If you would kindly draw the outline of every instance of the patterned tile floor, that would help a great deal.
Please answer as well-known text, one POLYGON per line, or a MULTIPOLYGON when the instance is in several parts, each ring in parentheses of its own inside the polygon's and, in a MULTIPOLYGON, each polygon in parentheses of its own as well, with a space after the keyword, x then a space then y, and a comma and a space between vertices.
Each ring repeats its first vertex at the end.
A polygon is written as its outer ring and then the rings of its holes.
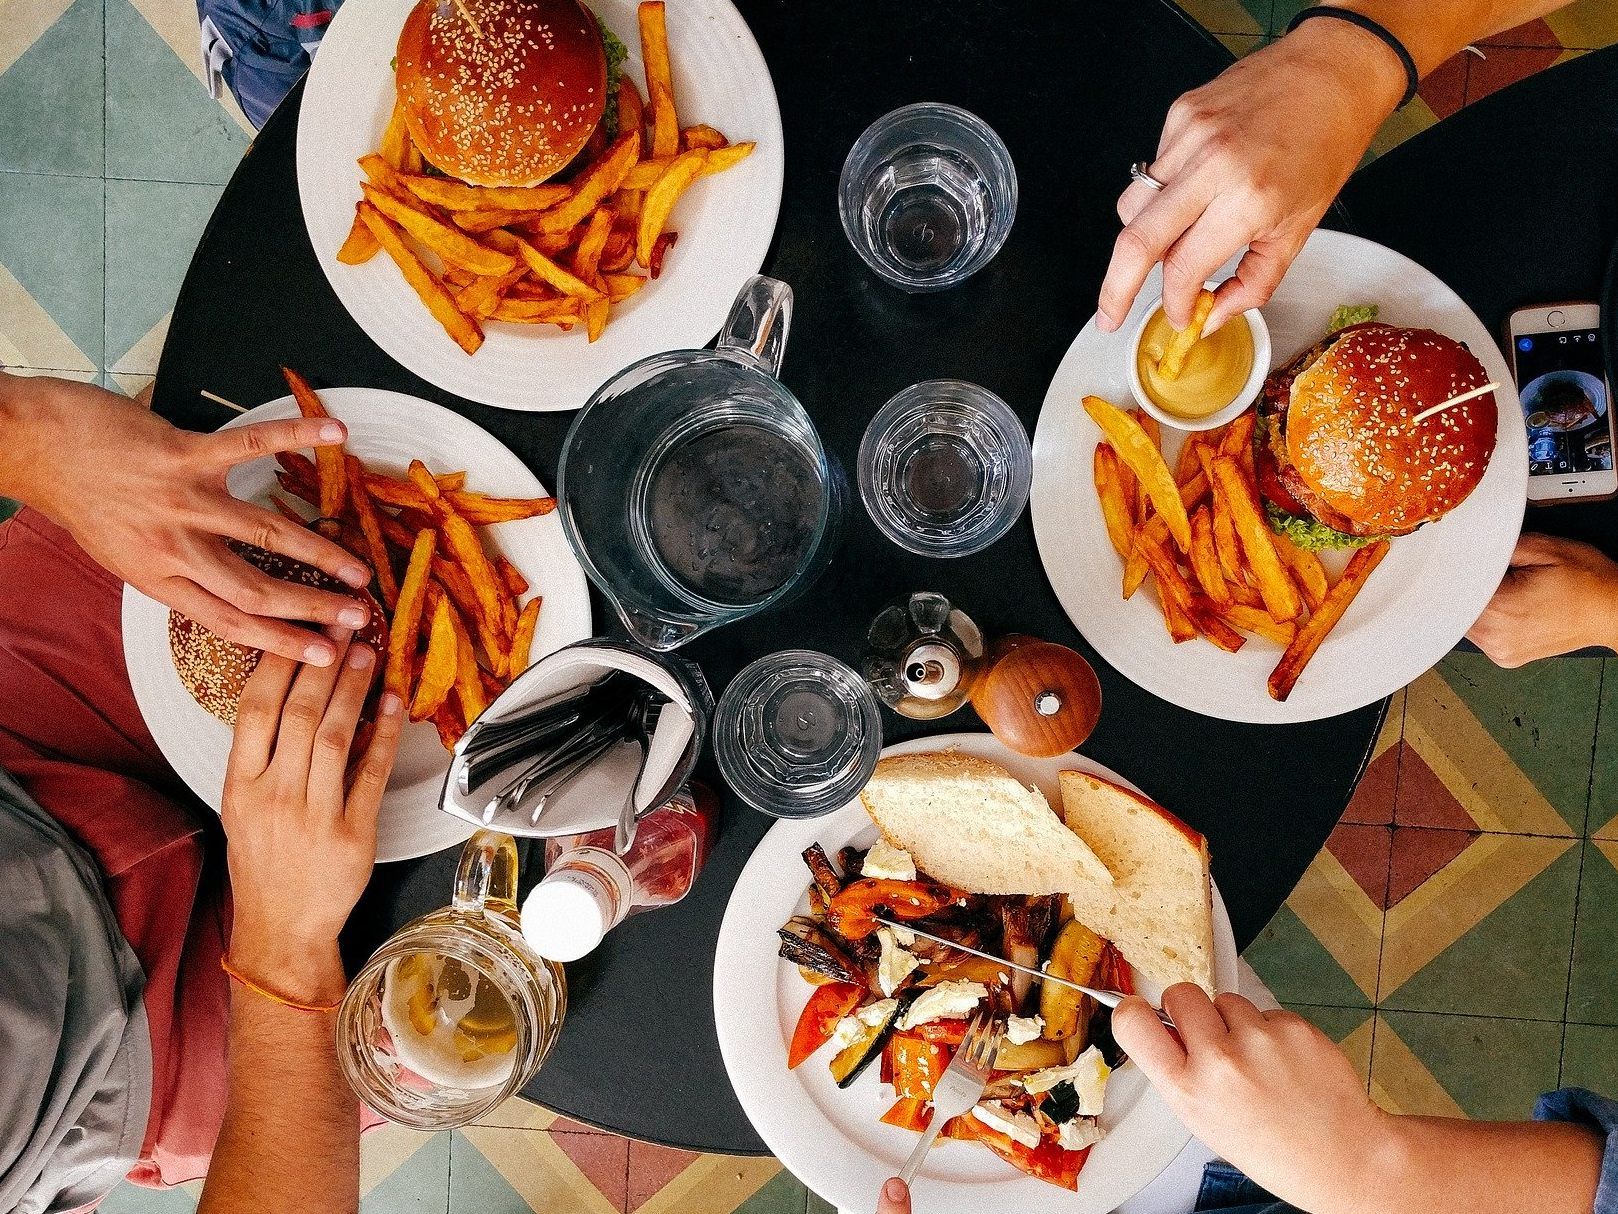
MULTIPOLYGON (((1369 775, 1342 823, 1248 957, 1283 1001, 1307 1014, 1355 1057, 1375 1098, 1393 1109, 1486 1117, 1521 1117, 1537 1092, 1563 1082, 1618 1090, 1618 664, 1574 659, 1503 673, 1479 658, 1456 654, 1397 698, 1369 775)), ((210 102, 198 78, 194 0, 0 0, 0 264, 0 364, 99 381, 132 394, 150 380, 189 254, 251 131, 234 106, 210 102)), ((516 1102, 465 1131, 435 1137, 389 1128, 367 1138, 364 1151, 364 1209, 385 1212, 798 1214, 825 1207, 773 1161, 694 1155, 622 1140, 516 1102)), ((1372 152, 1380 152, 1474 100, 1582 50, 1618 41, 1618 8, 1609 0, 1582 0, 1557 15, 1505 33, 1438 69, 1413 105, 1386 126, 1372 152)), ((1186 7, 1238 55, 1274 38, 1305 0, 1191 0, 1186 7)), ((110 1214, 175 1214, 195 1208, 197 1185, 158 1195, 125 1186, 103 1208, 110 1214)))

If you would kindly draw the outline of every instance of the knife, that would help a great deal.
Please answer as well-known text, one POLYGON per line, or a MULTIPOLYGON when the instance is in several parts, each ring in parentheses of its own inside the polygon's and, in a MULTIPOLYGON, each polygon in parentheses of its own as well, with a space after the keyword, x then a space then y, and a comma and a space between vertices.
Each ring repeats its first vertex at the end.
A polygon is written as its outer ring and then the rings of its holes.
MULTIPOLYGON (((1104 1006, 1114 1008, 1126 997, 1123 993, 1089 987, 994 955, 931 933, 910 924, 899 923, 879 916, 874 916, 876 922, 890 928, 908 932, 932 942, 1005 967, 1043 982, 1056 984, 1089 996, 1104 1006)), ((1173 1028, 1173 1021, 1161 1010, 1154 1007, 1154 1011, 1166 1026, 1173 1028)))

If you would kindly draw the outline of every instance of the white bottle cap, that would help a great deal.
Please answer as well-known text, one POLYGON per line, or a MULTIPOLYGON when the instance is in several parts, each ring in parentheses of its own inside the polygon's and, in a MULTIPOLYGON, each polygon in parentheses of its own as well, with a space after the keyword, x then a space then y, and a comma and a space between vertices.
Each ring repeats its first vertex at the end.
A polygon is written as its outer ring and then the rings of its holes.
POLYGON ((573 870, 563 870, 551 873, 529 893, 521 909, 521 931, 529 944, 542 958, 563 963, 578 960, 596 948, 615 922, 612 893, 587 875, 573 870))

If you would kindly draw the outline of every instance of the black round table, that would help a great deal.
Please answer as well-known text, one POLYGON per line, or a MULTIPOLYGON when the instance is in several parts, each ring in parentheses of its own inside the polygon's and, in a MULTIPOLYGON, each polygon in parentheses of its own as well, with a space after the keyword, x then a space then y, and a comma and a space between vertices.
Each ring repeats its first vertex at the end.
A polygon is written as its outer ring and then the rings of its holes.
MULTIPOLYGON (((786 187, 777 238, 764 270, 794 286, 797 307, 783 377, 811 413, 830 452, 850 469, 867 419, 894 391, 924 378, 957 377, 982 383, 1009 402, 1032 432, 1046 388, 1070 342, 1089 317, 1118 226, 1113 207, 1131 162, 1155 148, 1164 112, 1175 97, 1226 67, 1230 56, 1173 6, 1154 0, 1063 7, 1024 0, 938 0, 925 8, 852 0, 742 2, 774 75, 786 128, 786 187), (983 116, 1007 141, 1019 171, 1021 203, 1011 240, 988 270, 949 294, 909 297, 875 280, 847 245, 836 218, 835 185, 845 150, 875 116, 922 98, 955 102, 983 116)), ((1207 834, 1240 946, 1250 941, 1282 903, 1346 806, 1382 717, 1381 705, 1315 724, 1259 728, 1206 719, 1149 696, 1096 659, 1063 613, 1042 573, 1028 519, 983 554, 939 562, 897 551, 856 509, 832 570, 796 605, 724 629, 689 646, 717 693, 747 661, 784 647, 810 647, 856 662, 865 625, 884 602, 914 589, 939 589, 972 614, 991 636, 1016 630, 1077 647, 1097 663, 1106 709, 1085 751, 1128 776, 1207 834)), ((197 394, 204 388, 248 404, 283 395, 278 365, 296 365, 320 385, 368 385, 411 393, 443 404, 490 430, 554 486, 559 445, 571 415, 507 413, 453 397, 395 365, 350 320, 329 289, 304 232, 293 171, 300 92, 293 92, 255 142, 222 197, 183 286, 156 382, 156 409, 185 427, 212 428, 227 419, 197 394)), ((737 873, 771 821, 727 795, 721 841, 695 891, 678 907, 629 921, 586 962, 570 967, 570 1011, 558 1047, 526 1092, 556 1110, 614 1131, 689 1149, 749 1153, 763 1150, 727 1083, 712 1026, 713 943, 737 873)), ((381 867, 344 941, 354 963, 404 921, 446 902, 454 854, 381 867)), ((979 726, 965 713, 927 726, 886 715, 887 740, 979 726)), ((597 599, 597 630, 616 631, 614 619, 597 599)))

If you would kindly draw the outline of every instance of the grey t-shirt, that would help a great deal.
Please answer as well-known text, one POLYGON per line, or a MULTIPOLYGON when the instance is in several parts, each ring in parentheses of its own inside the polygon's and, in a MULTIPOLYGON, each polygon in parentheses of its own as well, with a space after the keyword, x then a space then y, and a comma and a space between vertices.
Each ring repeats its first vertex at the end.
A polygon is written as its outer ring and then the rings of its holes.
POLYGON ((0 769, 0 1211, 39 1214, 74 1210, 105 1196, 137 1161, 149 1116, 152 1068, 149 1032, 141 1000, 145 979, 139 963, 117 924, 94 859, 0 769))

